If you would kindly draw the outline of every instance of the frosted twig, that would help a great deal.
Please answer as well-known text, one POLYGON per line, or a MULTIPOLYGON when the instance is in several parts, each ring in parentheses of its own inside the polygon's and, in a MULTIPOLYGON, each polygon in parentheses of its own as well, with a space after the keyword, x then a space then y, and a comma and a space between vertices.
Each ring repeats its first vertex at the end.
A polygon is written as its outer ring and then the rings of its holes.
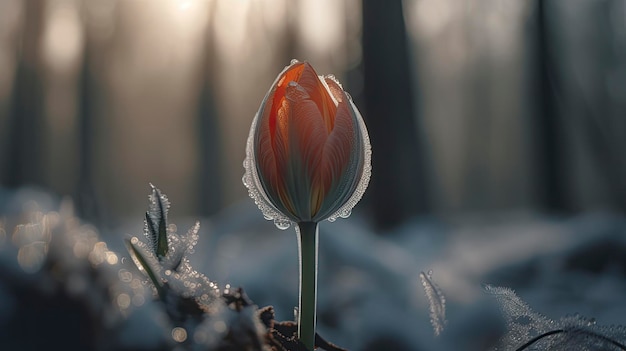
POLYGON ((445 318, 446 309, 445 304, 445 297, 438 286, 432 281, 432 270, 427 273, 421 272, 419 276, 426 296, 429 303, 430 317, 430 321, 434 331, 435 336, 439 336, 443 330, 445 325, 447 322, 445 318))

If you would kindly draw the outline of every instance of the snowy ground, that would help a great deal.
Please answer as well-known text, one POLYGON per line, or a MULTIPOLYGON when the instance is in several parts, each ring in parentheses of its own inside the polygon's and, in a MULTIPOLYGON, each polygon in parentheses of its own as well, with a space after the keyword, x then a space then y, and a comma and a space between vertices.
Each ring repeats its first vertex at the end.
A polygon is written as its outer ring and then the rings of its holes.
MULTIPOLYGON (((493 299, 484 292, 483 284, 511 287, 536 311, 555 319, 565 315, 577 313, 596 318, 599 324, 625 324, 626 309, 626 219, 622 216, 599 213, 559 219, 520 213, 512 213, 495 217, 472 216, 449 221, 421 218, 382 236, 373 233, 356 214, 351 218, 333 223, 324 222, 320 228, 319 331, 329 339, 354 350, 376 350, 376 344, 393 339, 397 350, 484 350, 491 346, 504 327, 493 299), (428 306, 418 275, 429 270, 446 297, 448 322, 442 335, 435 338, 429 323, 428 306)), ((212 220, 207 240, 200 240, 196 261, 216 280, 245 287, 252 299, 261 305, 272 304, 286 320, 297 301, 297 257, 294 229, 280 231, 261 218, 252 204, 244 204, 212 220)))
MULTIPOLYGON (((381 235, 373 233, 358 211, 351 218, 333 223, 323 222, 320 228, 320 252, 318 330, 325 338, 341 346, 358 351, 391 349, 399 351, 408 350, 486 350, 493 346, 505 327, 493 298, 484 293, 483 284, 510 287, 536 311, 554 319, 574 313, 596 318, 598 324, 626 324, 626 217, 608 213, 588 213, 568 218, 554 218, 525 213, 513 213, 485 216, 471 216, 449 220, 418 218, 392 232, 381 235), (430 270, 446 298, 447 323, 441 336, 435 338, 429 320, 428 305, 418 275, 430 270)), ((258 306, 274 305, 279 320, 293 319, 293 307, 297 305, 298 269, 296 236, 292 227, 282 232, 264 219, 251 201, 246 201, 212 218, 201 220, 200 238, 190 262, 195 268, 220 285, 241 286, 258 306)), ((143 210, 138 210, 128 224, 100 234, 111 250, 127 256, 122 240, 129 235, 142 236, 143 210)), ((132 334, 138 329, 147 329, 141 321, 155 318, 147 303, 130 316, 125 333, 131 335, 129 343, 151 342, 146 337, 133 339, 132 334)), ((171 221, 177 224, 180 231, 186 231, 197 218, 185 218, 176 212, 176 200, 172 198, 171 221)), ((11 212, 6 200, 11 197, 4 193, 4 207, 0 204, 0 216, 11 212)), ((54 199, 43 205, 55 208, 54 199)))

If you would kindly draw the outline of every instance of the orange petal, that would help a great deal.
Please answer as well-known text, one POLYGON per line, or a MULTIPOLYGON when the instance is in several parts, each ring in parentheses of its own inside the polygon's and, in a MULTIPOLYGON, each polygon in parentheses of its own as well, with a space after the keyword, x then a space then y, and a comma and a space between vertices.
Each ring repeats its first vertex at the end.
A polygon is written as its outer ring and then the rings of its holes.
POLYGON ((290 210, 289 201, 284 201, 286 192, 285 185, 280 176, 284 173, 285 163, 288 151, 287 140, 288 113, 284 98, 287 82, 298 79, 304 67, 302 63, 296 63, 286 68, 279 76, 267 95, 261 106, 256 139, 256 151, 255 149, 258 173, 266 194, 280 211, 290 210))
POLYGON ((355 150, 355 122, 349 108, 348 103, 344 100, 338 106, 337 113, 335 117, 335 125, 324 146, 322 168, 320 181, 326 192, 330 191, 332 187, 339 183, 350 163, 350 159, 355 150))
MULTIPOLYGON (((271 100, 271 108, 268 112, 269 118, 271 119, 270 124, 274 128, 276 127, 276 123, 275 118, 277 117, 278 111, 281 107, 286 91, 287 86, 290 81, 297 81, 302 73, 302 72, 305 67, 303 63, 295 63, 284 71, 281 77, 279 77, 273 90, 272 96, 268 100, 268 104, 271 100)), ((275 129, 272 128, 271 133, 272 138, 274 138, 275 129)))
POLYGON ((308 220, 320 209, 322 198, 320 193, 313 194, 315 187, 313 182, 320 170, 324 146, 327 139, 327 130, 317 104, 312 100, 303 87, 296 85, 288 88, 287 95, 292 107, 290 130, 290 168, 291 174, 287 175, 287 179, 293 180, 292 188, 299 199, 294 199, 294 204, 299 212, 308 220))
POLYGON ((341 103, 345 99, 346 95, 343 89, 336 79, 332 76, 326 76, 325 75, 324 80, 328 87, 330 92, 337 102, 341 103))
POLYGON ((321 159, 324 145, 328 137, 319 111, 316 104, 312 100, 306 99, 291 102, 293 111, 292 115, 290 133, 290 145, 296 146, 291 156, 302 160, 306 169, 310 171, 317 171, 316 167, 318 167, 321 159))
POLYGON ((334 117, 336 110, 336 104, 332 99, 328 91, 313 68, 309 63, 304 62, 304 67, 297 83, 302 86, 309 94, 311 99, 316 103, 326 126, 327 133, 330 133, 334 125, 334 117))
POLYGON ((272 147, 276 161, 277 176, 279 183, 284 183, 283 179, 286 167, 290 156, 289 143, 289 127, 290 123, 291 107, 287 100, 284 98, 280 101, 280 105, 275 116, 276 125, 274 137, 272 141, 272 147))

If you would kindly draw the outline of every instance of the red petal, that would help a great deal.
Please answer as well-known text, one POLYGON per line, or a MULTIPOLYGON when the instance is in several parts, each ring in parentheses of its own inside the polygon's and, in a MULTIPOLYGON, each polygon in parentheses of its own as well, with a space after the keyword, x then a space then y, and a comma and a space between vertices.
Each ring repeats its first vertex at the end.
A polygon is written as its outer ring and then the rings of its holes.
POLYGON ((293 102, 292 125, 290 129, 290 138, 297 146, 297 150, 293 150, 292 157, 296 157, 300 159, 308 170, 316 171, 322 156, 323 148, 327 138, 327 134, 319 111, 316 104, 312 101, 307 99, 293 102))
POLYGON ((282 105, 282 100, 284 99, 287 86, 290 81, 297 81, 301 74, 304 67, 304 63, 296 63, 287 69, 278 80, 267 103, 271 103, 271 107, 268 111, 268 116, 270 120, 271 132, 272 139, 275 135, 276 121, 277 114, 282 105))
POLYGON ((345 93, 343 89, 336 80, 328 76, 324 77, 325 82, 327 85, 331 94, 332 94, 336 101, 340 102, 344 101, 345 97, 345 93))
POLYGON ((344 94, 344 98, 338 106, 335 118, 335 125, 324 146, 321 179, 323 185, 326 192, 328 192, 332 186, 337 184, 344 175, 345 171, 349 164, 351 156, 354 151, 355 131, 355 123, 344 94))
POLYGON ((304 62, 304 67, 300 76, 298 82, 308 93, 311 99, 316 103, 326 126, 327 134, 331 131, 334 126, 334 118, 336 111, 336 106, 329 93, 310 63, 304 62))
MULTIPOLYGON (((292 126, 290 129, 290 139, 293 146, 291 157, 291 162, 296 162, 298 166, 296 169, 299 174, 293 174, 294 178, 299 183, 296 187, 305 197, 299 200, 307 202, 299 202, 300 208, 304 208, 308 215, 312 217, 320 208, 323 200, 323 194, 320 190, 320 186, 314 182, 320 171, 324 146, 327 139, 327 130, 317 104, 308 97, 293 101, 292 126)), ((300 87, 293 87, 293 89, 304 89, 300 87)))

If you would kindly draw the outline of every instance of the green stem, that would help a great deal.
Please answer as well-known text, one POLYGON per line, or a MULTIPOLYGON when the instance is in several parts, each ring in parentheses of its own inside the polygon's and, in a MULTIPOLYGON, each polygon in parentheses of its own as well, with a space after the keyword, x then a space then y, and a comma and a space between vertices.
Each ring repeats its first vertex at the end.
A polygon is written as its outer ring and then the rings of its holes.
POLYGON ((299 222, 296 227, 296 231, 298 235, 300 270, 300 275, 298 321, 298 337, 308 350, 314 350, 315 343, 317 286, 318 237, 319 235, 318 224, 315 222, 299 222))

